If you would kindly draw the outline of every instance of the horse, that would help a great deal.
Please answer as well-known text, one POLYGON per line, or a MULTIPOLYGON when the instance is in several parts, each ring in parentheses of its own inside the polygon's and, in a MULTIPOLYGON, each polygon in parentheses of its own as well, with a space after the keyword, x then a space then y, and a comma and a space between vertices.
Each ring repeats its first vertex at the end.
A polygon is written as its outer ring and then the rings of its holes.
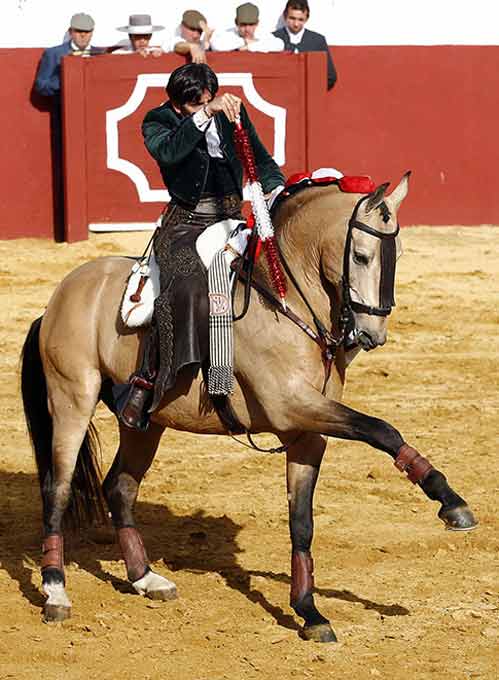
MULTIPOLYGON (((313 535, 313 496, 328 437, 360 441, 388 454, 398 468, 432 500, 440 502, 438 516, 450 530, 472 530, 477 523, 465 500, 450 487, 445 476, 405 441, 392 424, 354 410, 341 403, 347 367, 360 349, 371 350, 386 343, 387 319, 394 302, 395 244, 399 240, 397 212, 408 191, 410 173, 406 173, 388 196, 386 183, 368 192, 342 192, 337 184, 313 186, 291 195, 278 206, 274 218, 276 242, 287 272, 287 308, 295 313, 295 322, 283 313, 283 307, 254 294, 245 316, 234 325, 234 363, 235 389, 230 398, 231 408, 248 433, 275 433, 285 451, 291 546, 291 607, 304 622, 299 632, 302 638, 325 642, 337 640, 330 622, 315 607, 311 546, 313 535)), ((32 323, 22 350, 22 389, 24 408, 37 464, 43 506, 42 585, 46 598, 42 614, 47 621, 65 620, 72 613, 64 575, 63 531, 68 521, 84 523, 102 517, 108 507, 131 584, 138 594, 167 601, 176 597, 176 584, 151 569, 143 542, 134 520, 133 508, 142 478, 151 464, 166 427, 201 434, 229 434, 207 393, 202 371, 181 370, 176 385, 164 395, 145 432, 134 431, 119 423, 119 448, 103 483, 96 457, 95 431, 90 420, 100 399, 112 408, 108 386, 123 383, 136 368, 145 329, 126 329, 118 311, 131 266, 129 257, 104 257, 84 264, 67 275, 56 288, 42 317, 32 323)), ((268 291, 268 271, 259 258, 253 276, 268 291)), ((236 288, 234 306, 243 305, 243 290, 236 288)))

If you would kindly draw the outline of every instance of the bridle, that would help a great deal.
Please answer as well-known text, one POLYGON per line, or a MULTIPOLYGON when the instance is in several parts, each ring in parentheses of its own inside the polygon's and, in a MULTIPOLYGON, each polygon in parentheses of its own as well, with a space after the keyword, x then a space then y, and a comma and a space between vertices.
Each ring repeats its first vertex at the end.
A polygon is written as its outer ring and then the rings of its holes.
MULTIPOLYGON (((394 293, 396 260, 396 238, 400 229, 398 223, 395 231, 387 233, 380 231, 358 220, 357 216, 360 205, 371 197, 365 196, 358 201, 349 220, 343 256, 343 271, 341 280, 343 297, 342 308, 342 315, 346 320, 346 341, 349 349, 357 344, 355 340, 358 334, 356 330, 354 313, 358 313, 383 317, 389 316, 395 303, 394 293), (350 261, 353 233, 355 228, 381 240, 381 258, 379 296, 379 306, 370 306, 352 299, 350 280, 350 261)), ((378 207, 382 212, 384 222, 388 221, 391 214, 383 201, 378 207)))
MULTIPOLYGON (((339 318, 338 335, 334 336, 322 323, 294 275, 277 241, 276 245, 283 268, 299 295, 311 314, 315 330, 292 311, 289 306, 285 309, 279 300, 268 288, 253 279, 253 256, 256 246, 256 239, 252 238, 247 250, 249 254, 248 260, 242 257, 232 265, 237 275, 245 284, 245 292, 243 310, 238 316, 234 315, 234 322, 244 317, 248 309, 250 301, 250 291, 252 287, 280 313, 292 321, 320 347, 325 374, 322 392, 324 395, 338 347, 343 346, 347 351, 358 346, 359 333, 356 328, 354 312, 387 317, 395 304, 394 292, 396 257, 396 237, 399 232, 399 224, 393 232, 385 233, 357 220, 358 211, 361 204, 373 196, 369 194, 358 201, 349 220, 343 256, 343 271, 341 279, 342 301, 339 318), (381 239, 381 262, 379 306, 369 306, 352 299, 350 281, 350 256, 354 228, 381 239)), ((285 452, 289 445, 267 450, 260 449, 252 440, 246 429, 241 424, 239 432, 245 432, 251 444, 251 448, 264 452, 285 452)), ((383 201, 378 207, 381 211, 385 222, 389 221, 390 211, 383 201)), ((230 410, 230 416, 235 424, 239 424, 234 413, 230 410)), ((233 287, 233 297, 236 291, 233 287)))

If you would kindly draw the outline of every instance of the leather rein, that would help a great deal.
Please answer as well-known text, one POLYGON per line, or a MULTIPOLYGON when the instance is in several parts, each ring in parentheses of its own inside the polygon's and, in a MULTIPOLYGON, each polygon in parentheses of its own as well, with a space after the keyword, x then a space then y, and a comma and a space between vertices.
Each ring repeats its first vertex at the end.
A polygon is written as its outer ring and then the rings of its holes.
MULTIPOLYGON (((267 288, 253 278, 254 256, 257 243, 256 235, 252 236, 247 251, 248 255, 236 259, 231 265, 237 276, 245 285, 243 311, 238 315, 233 315, 234 322, 243 318, 248 311, 252 288, 278 312, 289 319, 320 347, 324 370, 324 380, 321 392, 324 396, 331 373, 332 366, 339 347, 343 346, 349 350, 359 345, 355 341, 355 323, 354 312, 380 316, 388 316, 394 304, 394 281, 396 256, 395 247, 395 239, 399 231, 399 226, 391 233, 382 232, 357 220, 359 205, 371 196, 367 195, 358 201, 349 220, 344 252, 341 282, 343 297, 339 320, 338 336, 336 337, 321 322, 293 273, 276 239, 276 243, 280 259, 286 274, 311 314, 315 329, 291 310, 288 306, 284 307, 279 299, 267 288), (382 267, 380 282, 380 306, 371 306, 352 300, 350 290, 350 257, 353 229, 358 229, 382 240, 382 267), (389 244, 383 251, 384 243, 389 244), (383 269, 388 269, 383 277, 383 269)), ((295 442, 272 449, 261 449, 255 444, 246 428, 239 423, 241 433, 245 433, 253 449, 263 452, 278 453, 284 452, 295 442)), ((384 201, 380 206, 384 221, 388 221, 390 214, 384 201)), ((232 304, 234 303, 236 285, 234 286, 232 304)), ((232 411, 232 416, 237 419, 232 411)))

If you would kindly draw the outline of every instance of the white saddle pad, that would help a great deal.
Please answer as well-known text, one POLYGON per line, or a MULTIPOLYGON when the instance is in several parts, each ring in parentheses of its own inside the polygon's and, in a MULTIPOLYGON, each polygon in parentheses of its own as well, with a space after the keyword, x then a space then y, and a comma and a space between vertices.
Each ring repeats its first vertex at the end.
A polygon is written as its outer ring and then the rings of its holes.
POLYGON ((128 279, 126 288, 121 307, 121 316, 124 324, 129 327, 133 328, 147 325, 151 322, 154 306, 154 301, 160 292, 160 283, 159 268, 154 253, 153 249, 147 263, 143 264, 137 262, 133 265, 131 273, 128 279), (140 292, 140 301, 134 301, 130 299, 138 291, 142 275, 147 278, 140 292))

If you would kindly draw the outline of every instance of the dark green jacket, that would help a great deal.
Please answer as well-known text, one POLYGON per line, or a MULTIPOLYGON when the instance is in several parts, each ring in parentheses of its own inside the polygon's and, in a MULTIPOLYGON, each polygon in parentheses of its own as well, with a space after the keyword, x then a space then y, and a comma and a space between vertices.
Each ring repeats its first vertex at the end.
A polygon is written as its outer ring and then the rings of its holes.
MULTIPOLYGON (((193 207, 197 205, 205 186, 209 167, 209 156, 204 141, 205 133, 198 129, 190 117, 182 117, 175 112, 172 105, 168 102, 150 111, 144 118, 142 130, 146 147, 158 164, 165 184, 171 196, 183 203, 193 207)), ((245 109, 241 106, 241 118, 244 128, 248 130, 257 166, 259 178, 265 194, 269 192, 277 186, 285 181, 279 168, 259 139, 245 109)), ((234 126, 222 112, 214 116, 221 142, 221 150, 231 169, 241 198, 242 194, 243 168, 237 156, 233 140, 234 126)))

